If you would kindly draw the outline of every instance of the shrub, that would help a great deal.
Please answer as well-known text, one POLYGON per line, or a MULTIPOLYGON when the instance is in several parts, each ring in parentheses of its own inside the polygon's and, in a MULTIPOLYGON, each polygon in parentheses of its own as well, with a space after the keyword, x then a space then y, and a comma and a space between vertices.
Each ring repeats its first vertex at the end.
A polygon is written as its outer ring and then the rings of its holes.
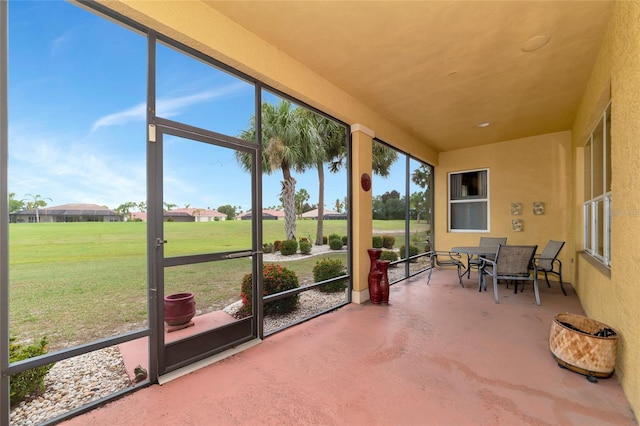
POLYGON ((307 241, 300 241, 300 243, 299 245, 301 254, 310 254, 311 252, 312 245, 311 242, 307 241))
MULTIPOLYGON (((264 295, 269 295, 274 294, 299 287, 298 279, 294 272, 285 268, 278 264, 265 264, 263 267, 263 287, 264 295)), ((264 314, 284 314, 294 311, 297 307, 299 295, 294 295, 271 302, 264 305, 264 314)), ((241 289, 242 307, 239 312, 239 316, 246 316, 251 314, 252 310, 252 274, 247 274, 242 278, 241 289)))
POLYGON ((391 235, 383 235, 383 247, 387 249, 392 249, 394 244, 395 244, 395 237, 391 235))
MULTIPOLYGON (((345 267, 339 259, 324 259, 316 263, 312 270, 314 277, 314 282, 319 282, 344 275, 345 273, 345 267)), ((327 293, 332 293, 342 291, 347 287, 347 279, 345 279, 332 282, 319 287, 318 289, 322 292, 327 293)))
POLYGON ((343 235, 342 240, 343 245, 348 245, 348 236, 344 236, 343 235))
POLYGON ((299 240, 300 243, 305 242, 310 242, 308 243, 313 244, 313 242, 311 238, 309 237, 300 237, 299 240))
MULTIPOLYGON (((413 256, 418 254, 419 250, 417 246, 411 245, 409 247, 409 256, 413 256)), ((403 244, 400 249, 400 257, 404 259, 405 253, 405 247, 403 244)), ((412 259, 411 262, 417 262, 417 259, 412 259)))
POLYGON ((381 253, 379 260, 388 260, 392 262, 398 260, 398 255, 395 251, 387 250, 383 250, 381 253))
POLYGON ((329 235, 328 238, 329 242, 332 239, 337 238, 341 238, 341 236, 339 234, 333 233, 329 235))
POLYGON ((271 243, 263 243, 263 253, 273 253, 274 251, 274 245, 271 243))
POLYGON ((326 245, 328 243, 328 239, 326 235, 325 237, 324 234, 322 238, 323 240, 323 245, 326 245))
POLYGON ((282 241, 280 240, 275 240, 273 244, 273 251, 276 252, 280 251, 282 243, 282 241))
MULTIPOLYGON (((12 406, 22 401, 29 396, 35 396, 44 392, 44 379, 53 364, 50 364, 39 367, 33 368, 11 376, 10 379, 10 403, 12 406)), ((10 338, 9 350, 11 363, 38 356, 47 353, 46 344, 48 340, 44 336, 39 342, 29 345, 25 345, 18 343, 14 343, 15 338, 10 338)))
POLYGON ((382 248, 383 246, 383 240, 382 236, 373 236, 372 241, 372 247, 375 248, 382 248))
POLYGON ((296 254, 298 247, 298 242, 294 239, 289 239, 291 240, 286 240, 282 242, 280 249, 281 254, 284 256, 288 256, 296 254))
POLYGON ((331 250, 339 250, 341 249, 343 245, 342 238, 340 237, 329 238, 329 245, 331 250))

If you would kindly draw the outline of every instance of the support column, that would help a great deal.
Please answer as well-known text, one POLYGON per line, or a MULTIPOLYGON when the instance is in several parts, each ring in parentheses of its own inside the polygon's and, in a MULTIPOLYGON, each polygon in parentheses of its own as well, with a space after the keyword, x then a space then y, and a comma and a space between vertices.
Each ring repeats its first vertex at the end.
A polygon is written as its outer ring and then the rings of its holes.
POLYGON ((367 250, 372 244, 372 193, 370 184, 368 191, 364 189, 362 182, 368 178, 370 183, 372 171, 372 145, 375 135, 374 131, 360 124, 355 124, 351 126, 352 140, 352 186, 351 190, 352 204, 352 240, 350 244, 353 255, 353 267, 352 271, 353 279, 352 302, 360 304, 369 300, 368 283, 368 277, 370 262, 367 250))

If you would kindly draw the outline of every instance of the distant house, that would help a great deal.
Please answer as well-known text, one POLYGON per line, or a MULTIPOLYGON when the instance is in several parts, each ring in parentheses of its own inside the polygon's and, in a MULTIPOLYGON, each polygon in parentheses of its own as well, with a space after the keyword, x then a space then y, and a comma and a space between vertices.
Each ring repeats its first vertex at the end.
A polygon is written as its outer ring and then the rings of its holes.
MULTIPOLYGON (((263 220, 274 220, 283 219, 285 216, 284 211, 277 210, 263 209, 262 212, 262 216, 263 220)), ((238 219, 243 220, 250 220, 252 217, 252 213, 253 212, 249 211, 238 216, 238 219)))
POLYGON ((36 210, 24 210, 10 214, 10 221, 13 223, 36 223, 39 216, 39 222, 43 223, 66 222, 119 222, 123 221, 123 217, 107 207, 94 204, 65 204, 59 206, 47 207, 36 210))
MULTIPOLYGON (((203 222, 224 221, 228 218, 226 214, 213 210, 208 209, 186 208, 180 208, 167 211, 164 212, 164 221, 183 222, 203 222)), ((131 215, 132 220, 139 220, 145 222, 147 221, 147 212, 133 212, 131 215)))
MULTIPOLYGON (((340 213, 332 210, 324 209, 323 216, 324 220, 347 220, 347 213, 340 213)), ((304 213, 301 215, 303 219, 311 219, 318 220, 318 209, 314 209, 304 213)))
POLYGON ((227 215, 218 211, 209 209, 187 208, 179 208, 164 212, 164 221, 168 221, 168 219, 172 217, 172 221, 181 222, 204 222, 223 221, 227 219, 227 215))
POLYGON ((147 212, 131 212, 130 215, 131 220, 136 220, 144 222, 148 221, 147 220, 147 212))

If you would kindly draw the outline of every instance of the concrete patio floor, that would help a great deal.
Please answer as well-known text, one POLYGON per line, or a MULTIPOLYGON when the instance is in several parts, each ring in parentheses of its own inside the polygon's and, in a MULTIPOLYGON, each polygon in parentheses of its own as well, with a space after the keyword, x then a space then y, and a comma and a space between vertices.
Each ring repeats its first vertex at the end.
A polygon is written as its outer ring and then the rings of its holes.
POLYGON ((62 424, 68 425, 303 425, 307 424, 390 425, 638 425, 615 375, 592 384, 583 376, 558 367, 549 352, 548 341, 551 322, 556 314, 565 312, 584 314, 573 288, 567 284, 568 297, 563 296, 556 282, 549 289, 543 279, 540 284, 542 306, 536 306, 530 284, 518 295, 500 285, 500 304, 495 304, 491 290, 478 294, 476 273, 460 288, 454 270, 434 270, 429 287, 424 274, 391 286, 390 305, 352 304, 267 338, 262 343, 234 356, 164 384, 150 386, 62 424))

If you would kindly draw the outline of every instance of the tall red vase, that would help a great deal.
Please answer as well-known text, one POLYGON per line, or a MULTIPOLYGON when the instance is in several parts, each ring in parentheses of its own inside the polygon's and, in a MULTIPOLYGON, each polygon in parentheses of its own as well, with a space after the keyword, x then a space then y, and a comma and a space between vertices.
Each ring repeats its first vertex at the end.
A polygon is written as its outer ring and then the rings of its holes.
POLYGON ((382 274, 378 269, 369 274, 369 291, 370 299, 371 303, 376 304, 380 304, 382 300, 382 296, 380 284, 381 280, 382 274))
POLYGON ((377 263, 382 251, 381 249, 376 249, 372 248, 367 250, 368 254, 370 258, 370 270, 368 276, 368 285, 369 289, 370 299, 372 303, 377 304, 381 303, 382 298, 380 286, 380 281, 382 275, 378 269, 378 265, 377 263))
POLYGON ((385 260, 376 260, 378 270, 381 274, 380 282, 379 287, 380 285, 381 299, 381 303, 389 303, 389 288, 388 269, 391 261, 385 260))

